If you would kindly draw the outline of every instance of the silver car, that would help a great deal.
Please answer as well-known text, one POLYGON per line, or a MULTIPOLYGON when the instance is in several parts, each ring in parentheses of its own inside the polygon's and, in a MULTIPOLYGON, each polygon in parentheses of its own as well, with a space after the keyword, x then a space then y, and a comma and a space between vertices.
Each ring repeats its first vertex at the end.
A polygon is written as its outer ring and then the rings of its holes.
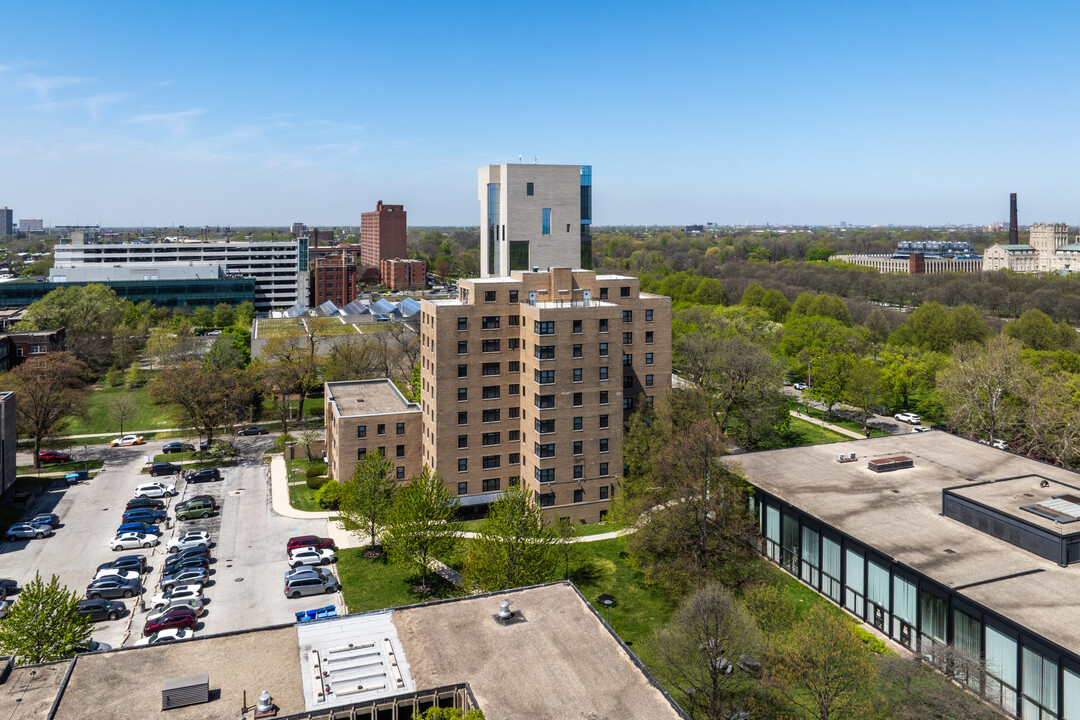
POLYGON ((41 524, 19 523, 9 527, 6 532, 8 542, 23 538, 42 538, 53 534, 52 526, 41 524))
POLYGON ((314 574, 308 574, 291 579, 285 583, 284 592, 287 597, 295 599, 303 596, 334 593, 341 589, 336 577, 330 576, 321 577, 314 574))

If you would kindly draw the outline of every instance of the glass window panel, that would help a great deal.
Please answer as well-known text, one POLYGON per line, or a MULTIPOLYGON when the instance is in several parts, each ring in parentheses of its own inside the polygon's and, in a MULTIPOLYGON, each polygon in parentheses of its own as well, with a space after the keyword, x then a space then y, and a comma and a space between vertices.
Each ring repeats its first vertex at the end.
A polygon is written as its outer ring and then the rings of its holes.
POLYGON ((865 590, 863 557, 860 552, 848 549, 845 556, 846 585, 847 589, 846 598, 846 607, 858 616, 863 618, 864 612, 864 600, 865 590))
POLYGON ((827 537, 822 538, 822 592, 835 601, 839 602, 840 598, 841 556, 841 547, 839 543, 827 537))
POLYGON ((771 506, 766 506, 766 539, 767 551, 769 558, 776 562, 779 562, 780 534, 780 514, 779 509, 771 506))
POLYGON ((1017 641, 987 625, 985 632, 985 665, 988 676, 986 684, 986 696, 993 702, 1012 714, 1016 714, 1017 650, 1017 641))
POLYGON ((917 600, 915 584, 897 576, 893 576, 893 610, 894 620, 892 630, 893 638, 910 648, 914 643, 914 634, 913 630, 916 624, 916 610, 917 600))
POLYGON ((1062 716, 1063 720, 1080 720, 1080 675, 1068 669, 1064 669, 1063 676, 1063 692, 1064 704, 1062 710, 1062 716))
POLYGON ((1042 709, 1057 714, 1057 664, 1031 649, 1025 647, 1022 651, 1023 659, 1023 693, 1025 698, 1024 717, 1048 718, 1047 712, 1029 714, 1029 700, 1039 705, 1042 709))
POLYGON ((946 643, 947 625, 947 606, 946 601, 926 591, 922 591, 920 595, 921 625, 920 631, 921 643, 920 647, 923 657, 932 664, 940 666, 944 659, 939 656, 946 643))
MULTIPOLYGON (((980 631, 980 621, 958 609, 953 609, 953 644, 959 650, 970 658, 975 659, 980 658, 981 654, 980 631)), ((965 662, 955 668, 954 676, 960 682, 975 690, 979 690, 979 679, 977 670, 965 662)))
POLYGON ((887 611, 890 609, 889 596, 889 570, 879 565, 872 560, 868 562, 867 585, 867 598, 887 611))
POLYGON ((782 519, 782 566, 787 570, 793 574, 797 574, 798 551, 799 537, 799 524, 797 518, 785 513, 782 519))
POLYGON ((820 578, 819 535, 815 530, 804 526, 802 530, 801 545, 801 555, 802 563, 800 571, 801 579, 817 589, 820 578))

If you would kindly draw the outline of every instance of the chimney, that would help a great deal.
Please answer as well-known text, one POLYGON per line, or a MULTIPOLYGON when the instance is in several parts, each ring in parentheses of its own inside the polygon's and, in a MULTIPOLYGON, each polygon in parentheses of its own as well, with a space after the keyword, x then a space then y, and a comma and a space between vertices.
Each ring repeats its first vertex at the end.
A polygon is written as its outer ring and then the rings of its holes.
POLYGON ((376 207, 376 211, 381 211, 383 203, 383 201, 379 200, 378 199, 376 207))
POLYGON ((1018 229, 1017 206, 1017 193, 1010 193, 1010 217, 1009 240, 1009 244, 1018 244, 1018 229))

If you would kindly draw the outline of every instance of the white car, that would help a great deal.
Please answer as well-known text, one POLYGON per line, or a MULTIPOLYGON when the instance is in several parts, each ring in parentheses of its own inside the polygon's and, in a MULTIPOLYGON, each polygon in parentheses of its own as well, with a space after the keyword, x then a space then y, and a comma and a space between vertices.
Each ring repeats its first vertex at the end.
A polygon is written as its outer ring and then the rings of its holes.
POLYGON ((333 574, 330 571, 321 567, 301 565, 290 570, 284 574, 284 579, 287 584, 291 579, 306 575, 316 575, 325 577, 333 574))
POLYGON ((195 631, 185 628, 163 630, 138 640, 134 645, 139 646, 155 645, 176 642, 190 639, 194 637, 195 631))
POLYGON ((106 577, 115 576, 125 579, 141 578, 140 574, 134 571, 114 568, 104 568, 97 571, 93 579, 96 580, 106 577))
POLYGON ((0 601, 0 619, 5 618, 10 610, 14 603, 14 599, 5 599, 0 601))
POLYGON ((911 431, 913 433, 917 433, 928 432, 932 429, 926 426, 918 425, 912 428, 911 431))
POLYGON ((174 587, 172 590, 158 594, 150 600, 150 606, 155 609, 162 607, 176 601, 193 599, 197 599, 201 602, 203 596, 202 594, 202 585, 184 585, 174 587))
POLYGON ((182 607, 188 608, 194 611, 196 616, 200 616, 204 610, 202 599, 198 597, 191 597, 182 599, 173 599, 169 601, 164 605, 155 607, 147 614, 146 622, 151 622, 155 621, 170 611, 177 608, 182 607))
POLYGON ((126 532, 118 535, 110 541, 110 546, 112 550, 117 551, 138 548, 151 548, 159 543, 158 537, 143 533, 131 532, 126 532))
POLYGON ((209 534, 204 531, 191 531, 171 539, 167 544, 166 548, 169 553, 174 553, 194 547, 209 547, 211 543, 209 534))
POLYGON ((919 415, 908 412, 894 414, 894 418, 899 421, 915 425, 921 422, 919 415))
POLYGON ((335 552, 330 549, 322 549, 310 547, 297 548, 290 552, 289 557, 289 563, 290 567, 295 568, 305 565, 327 565, 335 561, 336 557, 335 552))
POLYGON ((1000 439, 996 439, 990 444, 995 448, 1001 450, 1008 450, 1008 445, 1005 441, 1000 439))
POLYGON ((141 445, 145 442, 142 436, 132 435, 127 435, 115 439, 110 442, 112 447, 119 447, 126 446, 141 445))
POLYGON ((177 491, 174 485, 170 485, 158 482, 142 484, 134 488, 134 498, 154 498, 169 497, 177 495, 177 491))

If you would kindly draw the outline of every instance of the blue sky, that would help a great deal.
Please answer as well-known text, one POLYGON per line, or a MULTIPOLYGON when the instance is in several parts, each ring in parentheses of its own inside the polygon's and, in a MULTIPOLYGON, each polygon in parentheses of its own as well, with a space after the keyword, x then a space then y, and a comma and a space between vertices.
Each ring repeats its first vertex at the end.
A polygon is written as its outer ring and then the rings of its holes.
POLYGON ((486 164, 530 160, 592 165, 596 224, 777 223, 981 223, 1007 219, 1008 192, 1019 192, 1021 223, 1080 219, 1080 52, 1080 4, 1062 2, 621 2, 473 3, 257 2, 75 2, 4 0, 0 51, 0 204, 49 223, 283 225, 297 220, 312 225, 356 224, 378 199, 407 206, 410 224, 477 225, 476 167, 486 164))

